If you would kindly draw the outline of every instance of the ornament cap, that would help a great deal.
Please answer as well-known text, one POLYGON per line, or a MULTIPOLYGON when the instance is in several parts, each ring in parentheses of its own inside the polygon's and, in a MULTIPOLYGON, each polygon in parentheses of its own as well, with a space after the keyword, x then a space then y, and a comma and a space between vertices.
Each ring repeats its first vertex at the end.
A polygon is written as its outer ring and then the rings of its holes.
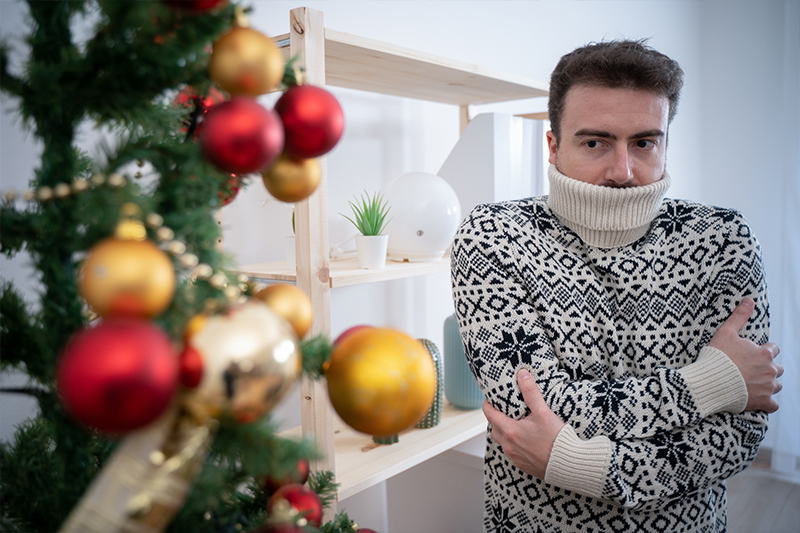
POLYGON ((241 6, 236 6, 235 11, 235 20, 234 25, 241 27, 249 27, 250 25, 249 19, 246 13, 244 8, 241 6))

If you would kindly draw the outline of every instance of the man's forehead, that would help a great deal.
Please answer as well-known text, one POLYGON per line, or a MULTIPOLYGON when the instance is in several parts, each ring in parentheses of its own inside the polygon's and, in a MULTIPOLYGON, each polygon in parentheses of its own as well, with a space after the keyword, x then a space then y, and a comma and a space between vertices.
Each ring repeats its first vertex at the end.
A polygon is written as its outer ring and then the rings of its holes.
POLYGON ((667 97, 652 91, 633 89, 586 85, 577 85, 569 89, 565 97, 561 123, 568 122, 577 127, 584 127, 574 123, 598 118, 628 115, 635 115, 641 119, 647 117, 656 122, 664 122, 664 130, 668 121, 669 103, 667 97))

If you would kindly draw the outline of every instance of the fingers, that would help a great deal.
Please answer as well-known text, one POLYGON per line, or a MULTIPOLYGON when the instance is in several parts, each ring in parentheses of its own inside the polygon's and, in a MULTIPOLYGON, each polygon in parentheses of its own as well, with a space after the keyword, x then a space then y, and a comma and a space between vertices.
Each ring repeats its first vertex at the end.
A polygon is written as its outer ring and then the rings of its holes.
POLYGON ((729 327, 738 332, 747 322, 752 314, 754 307, 754 302, 751 298, 747 297, 740 302, 729 317, 725 322, 722 327, 729 327))
POLYGON ((522 368, 517 375, 518 384, 524 400, 529 409, 534 412, 536 408, 544 402, 541 392, 536 382, 528 371, 522 368))
POLYGON ((773 359, 780 353, 780 349, 776 344, 772 343, 766 343, 762 346, 769 350, 771 354, 773 359))

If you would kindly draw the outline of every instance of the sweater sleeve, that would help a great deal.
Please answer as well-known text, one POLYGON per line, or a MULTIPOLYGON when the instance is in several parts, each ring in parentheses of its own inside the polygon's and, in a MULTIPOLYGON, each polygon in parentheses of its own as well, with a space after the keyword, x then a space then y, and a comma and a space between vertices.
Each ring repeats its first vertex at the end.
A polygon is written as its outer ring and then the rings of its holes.
POLYGON ((714 413, 724 411, 738 412, 743 410, 747 400, 744 382, 735 366, 723 353, 712 349, 703 349, 695 362, 680 369, 659 366, 647 377, 610 380, 585 378, 576 374, 554 348, 558 335, 543 324, 541 315, 548 311, 544 303, 531 298, 531 289, 525 281, 525 265, 520 266, 515 256, 514 223, 495 205, 478 206, 462 225, 454 241, 451 270, 454 301, 468 361, 486 397, 497 408, 509 416, 518 419, 525 416, 527 408, 516 384, 516 372, 525 367, 535 376, 549 406, 584 439, 601 434, 613 439, 650 437, 657 432, 689 426, 714 413))

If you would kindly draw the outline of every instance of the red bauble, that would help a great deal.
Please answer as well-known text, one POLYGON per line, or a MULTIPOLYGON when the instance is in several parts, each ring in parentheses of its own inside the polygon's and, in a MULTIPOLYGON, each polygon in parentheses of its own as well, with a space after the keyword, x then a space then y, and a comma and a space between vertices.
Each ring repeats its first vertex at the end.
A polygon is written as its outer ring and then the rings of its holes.
POLYGON ((79 423, 109 434, 122 434, 144 426, 155 420, 168 406, 176 392, 179 374, 178 358, 173 349, 169 337, 149 321, 127 318, 110 318, 93 327, 82 329, 70 340, 63 352, 57 368, 56 385, 62 404, 67 412, 79 423))
POLYGON ((300 85, 289 88, 277 101, 274 108, 283 123, 285 135, 285 153, 299 159, 315 158, 328 152, 340 141, 344 127, 344 116, 341 106, 333 95, 324 89, 311 85, 300 85))
POLYGON ((356 531, 359 533, 377 533, 375 530, 367 528, 360 528, 356 531))
POLYGON ((222 201, 222 205, 225 206, 232 202, 237 196, 243 184, 242 179, 234 174, 231 174, 231 176, 228 180, 227 185, 229 189, 229 192, 224 192, 221 188, 218 194, 218 198, 222 201))
POLYGON ((346 337, 355 332, 362 329, 373 327, 366 325, 357 325, 349 328, 342 332, 336 339, 333 344, 336 345, 340 344, 346 337))
POLYGON ((282 478, 275 478, 271 476, 264 476, 261 481, 262 488, 266 494, 271 495, 283 486, 293 484, 304 484, 308 479, 310 472, 310 462, 306 459, 300 459, 294 469, 289 474, 282 478))
POLYGON ((228 3, 228 0, 161 0, 166 4, 174 8, 177 8, 194 13, 205 13, 219 7, 223 6, 228 3))
POLYGON ((292 510, 307 520, 309 524, 318 527, 321 525, 322 517, 322 504, 320 498, 313 490, 302 484, 289 484, 282 487, 275 492, 268 501, 267 506, 267 510, 269 514, 277 516, 285 513, 285 508, 287 501, 292 510))
POLYGON ((186 86, 175 97, 173 104, 176 108, 192 109, 192 112, 182 126, 181 130, 186 133, 192 127, 192 138, 196 139, 199 137, 207 112, 214 106, 224 101, 225 97, 221 91, 214 87, 210 87, 209 91, 205 96, 201 95, 191 86, 186 86))
POLYGON ((277 159, 283 149, 284 137, 283 128, 277 114, 267 109, 249 97, 235 97, 230 100, 214 106, 206 115, 200 138, 201 148, 206 158, 215 166, 225 172, 236 174, 245 174, 266 169, 277 159))
POLYGON ((180 356, 179 364, 180 370, 180 380, 182 385, 188 388, 194 388, 198 386, 203 376, 204 364, 202 356, 199 351, 187 344, 180 356))

